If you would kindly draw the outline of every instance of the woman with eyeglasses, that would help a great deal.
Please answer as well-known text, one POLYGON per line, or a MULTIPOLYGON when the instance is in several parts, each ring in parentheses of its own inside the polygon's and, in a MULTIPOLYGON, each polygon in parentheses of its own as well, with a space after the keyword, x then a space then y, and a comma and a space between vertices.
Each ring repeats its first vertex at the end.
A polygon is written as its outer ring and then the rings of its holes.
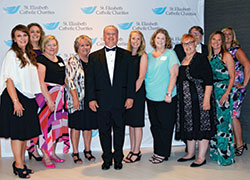
POLYGON ((208 60, 206 56, 196 52, 196 46, 195 37, 191 34, 184 34, 181 39, 181 43, 184 49, 186 55, 182 61, 179 73, 177 87, 177 112, 176 135, 176 139, 179 140, 187 141, 187 147, 188 151, 185 156, 177 160, 179 162, 184 162, 194 160, 190 166, 193 167, 198 167, 206 164, 206 160, 205 156, 209 144, 209 140, 215 135, 216 131, 216 121, 215 106, 214 101, 212 97, 213 83, 213 79, 212 70, 208 60), (195 156, 195 146, 197 140, 198 142, 198 156, 195 156))

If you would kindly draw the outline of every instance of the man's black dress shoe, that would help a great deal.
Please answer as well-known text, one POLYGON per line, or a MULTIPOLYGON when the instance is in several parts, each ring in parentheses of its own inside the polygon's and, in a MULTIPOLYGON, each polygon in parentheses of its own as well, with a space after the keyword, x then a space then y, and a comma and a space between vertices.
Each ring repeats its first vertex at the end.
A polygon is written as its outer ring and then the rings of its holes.
POLYGON ((205 160, 200 164, 198 164, 193 162, 190 166, 191 167, 199 167, 205 164, 206 164, 206 160, 205 160))
POLYGON ((187 159, 183 158, 178 159, 177 162, 185 162, 191 160, 195 160, 195 155, 192 157, 187 159))
POLYGON ((122 166, 123 168, 122 162, 115 162, 114 167, 114 169, 118 170, 122 169, 122 166))
POLYGON ((110 167, 112 164, 112 162, 104 162, 101 167, 102 167, 102 170, 106 170, 110 169, 110 167))

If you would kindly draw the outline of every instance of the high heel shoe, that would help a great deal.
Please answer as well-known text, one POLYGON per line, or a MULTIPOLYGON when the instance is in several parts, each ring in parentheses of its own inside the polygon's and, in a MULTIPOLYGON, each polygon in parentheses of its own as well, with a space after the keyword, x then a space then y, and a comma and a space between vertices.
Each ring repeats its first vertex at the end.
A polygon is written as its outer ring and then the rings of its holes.
POLYGON ((29 161, 30 159, 31 161, 32 157, 37 161, 42 161, 42 157, 38 156, 40 157, 36 157, 33 153, 29 152, 28 151, 29 161))
POLYGON ((13 172, 14 174, 19 176, 19 178, 23 178, 27 179, 31 177, 30 176, 27 170, 26 168, 25 170, 25 166, 23 169, 19 168, 18 169, 15 165, 15 160, 12 165, 13 169, 13 172))
POLYGON ((140 150, 138 153, 132 153, 132 154, 129 159, 126 160, 129 160, 124 162, 128 163, 133 163, 139 161, 140 161, 142 155, 140 150), (136 157, 133 161, 132 159, 133 156, 137 156, 136 157))
POLYGON ((64 163, 65 161, 65 159, 62 159, 58 158, 58 159, 51 156, 49 156, 51 160, 52 160, 58 163, 64 163))
POLYGON ((44 159, 43 157, 42 161, 45 166, 45 167, 50 168, 55 168, 55 164, 54 163, 48 164, 46 164, 44 159))
POLYGON ((131 156, 132 158, 133 152, 131 150, 123 160, 125 162, 131 161, 130 160, 131 156))
POLYGON ((75 164, 82 164, 82 160, 79 156, 79 153, 72 153, 72 155, 71 155, 75 164))
POLYGON ((92 154, 91 149, 90 151, 86 151, 84 150, 83 152, 86 159, 88 159, 90 161, 94 161, 96 159, 92 154))
POLYGON ((247 144, 243 143, 243 145, 235 149, 235 155, 237 156, 241 156, 243 154, 244 150, 244 149, 248 150, 247 144))

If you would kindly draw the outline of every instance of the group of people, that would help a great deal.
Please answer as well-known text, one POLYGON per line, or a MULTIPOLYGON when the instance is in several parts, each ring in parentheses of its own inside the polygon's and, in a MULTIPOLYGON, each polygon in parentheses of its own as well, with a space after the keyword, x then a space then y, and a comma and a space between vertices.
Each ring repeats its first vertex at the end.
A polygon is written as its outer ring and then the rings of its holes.
POLYGON ((166 29, 161 28, 155 31, 150 40, 153 51, 147 54, 145 50, 145 40, 143 34, 139 31, 135 30, 130 33, 127 50, 117 46, 118 38, 118 29, 112 25, 106 26, 103 31, 103 38, 105 46, 101 49, 91 53, 92 41, 87 35, 79 35, 74 42, 74 48, 77 55, 70 57, 65 63, 58 54, 58 42, 55 36, 49 35, 45 36, 44 32, 39 24, 33 23, 27 26, 17 25, 11 31, 12 44, 3 61, 0 77, 0 93, 1 97, 0 112, 1 116, 0 137, 11 138, 11 146, 14 157, 13 172, 21 178, 29 178, 34 171, 25 165, 25 150, 28 150, 29 158, 34 158, 38 161, 42 161, 47 168, 52 168, 56 166, 54 162, 61 163, 65 161, 56 154, 56 146, 59 141, 64 143, 63 152, 67 153, 70 146, 69 138, 73 148, 72 156, 74 163, 79 164, 83 162, 79 155, 78 148, 81 130, 84 141, 84 148, 83 152, 86 159, 93 162, 96 158, 91 153, 91 138, 93 129, 98 129, 101 145, 103 152, 102 156, 103 162, 101 168, 107 171, 114 162, 114 168, 118 170, 123 168, 122 160, 126 163, 133 163, 139 161, 142 156, 140 149, 143 133, 145 105, 146 100, 153 139, 153 154, 149 160, 154 164, 158 164, 168 160, 170 156, 173 132, 176 123, 175 139, 184 141, 187 145, 187 154, 176 161, 181 162, 192 160, 191 167, 199 167, 206 163, 205 156, 210 143, 210 157, 220 165, 229 165, 235 162, 234 156, 240 156, 247 147, 242 138, 239 118, 241 106, 246 92, 245 88, 250 78, 250 62, 236 39, 236 34, 232 28, 225 28, 210 35, 208 46, 201 44, 203 31, 199 26, 192 26, 188 33, 182 36, 181 43, 176 45, 173 50, 171 39, 166 29), (130 151, 124 158, 123 147, 125 135, 125 125, 129 125, 130 143, 130 151), (196 142, 198 140, 198 157, 195 156, 196 142), (43 158, 38 154, 38 147, 43 154, 43 158))

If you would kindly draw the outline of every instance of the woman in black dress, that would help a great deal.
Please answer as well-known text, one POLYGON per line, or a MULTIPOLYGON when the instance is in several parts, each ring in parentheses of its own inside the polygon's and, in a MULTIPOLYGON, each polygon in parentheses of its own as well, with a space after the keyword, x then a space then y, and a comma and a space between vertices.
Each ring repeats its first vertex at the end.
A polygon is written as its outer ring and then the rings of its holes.
POLYGON ((13 172, 21 178, 30 178, 30 174, 35 173, 25 165, 25 153, 26 141, 41 134, 40 126, 37 111, 38 107, 35 100, 35 95, 41 92, 37 70, 36 55, 32 50, 32 46, 30 42, 28 28, 23 25, 18 25, 13 28, 11 33, 12 41, 11 49, 7 53, 3 62, 0 77, 0 93, 1 97, 0 112, 1 116, 0 121, 0 137, 11 138, 11 146, 15 161, 13 163, 13 172))
POLYGON ((135 30, 130 33, 130 34, 128 42, 128 50, 131 51, 133 61, 136 73, 137 80, 136 81, 136 98, 135 98, 133 107, 126 112, 126 123, 129 127, 130 137, 130 145, 131 145, 129 154, 124 158, 124 161, 128 163, 139 161, 141 157, 140 144, 141 146, 142 136, 142 129, 144 126, 145 99, 145 88, 144 81, 147 70, 148 59, 147 55, 145 51, 145 42, 143 34, 139 31, 135 30))
POLYGON ((78 148, 80 135, 80 131, 82 131, 84 142, 85 149, 83 151, 86 158, 90 161, 97 159, 92 155, 90 148, 91 141, 92 137, 92 129, 97 129, 97 121, 95 112, 91 111, 86 100, 85 91, 85 78, 87 70, 88 58, 92 45, 92 41, 89 37, 85 35, 81 35, 75 39, 74 46, 75 51, 77 54, 69 59, 66 65, 67 95, 67 102, 69 117, 69 128, 71 128, 71 142, 73 147, 73 151, 72 156, 75 163, 80 164, 83 162, 79 157, 78 148))
MULTIPOLYGON (((35 55, 38 56, 42 54, 41 45, 42 47, 42 42, 44 38, 45 34, 41 26, 37 23, 31 23, 26 27, 28 27, 30 36, 30 41, 33 47, 33 51, 37 54, 35 55)), ((37 147, 32 140, 28 141, 26 147, 28 152, 29 158, 30 160, 32 157, 37 161, 42 161, 42 157, 40 156, 38 152, 37 147)))
POLYGON ((191 167, 197 167, 202 165, 206 163, 205 155, 208 147, 209 141, 216 133, 216 125, 215 127, 216 120, 215 107, 214 102, 212 98, 213 80, 212 70, 208 61, 207 57, 201 54, 196 52, 196 48, 195 39, 192 34, 184 34, 181 41, 183 47, 186 55, 182 62, 179 73, 178 82, 178 91, 177 95, 178 99, 177 104, 177 112, 176 135, 176 139, 179 140, 180 139, 184 141, 187 140, 188 154, 178 160, 178 162, 183 162, 191 160, 195 160, 191 165, 191 167), (199 150, 198 157, 199 158, 195 158, 195 142, 198 141, 199 150))

